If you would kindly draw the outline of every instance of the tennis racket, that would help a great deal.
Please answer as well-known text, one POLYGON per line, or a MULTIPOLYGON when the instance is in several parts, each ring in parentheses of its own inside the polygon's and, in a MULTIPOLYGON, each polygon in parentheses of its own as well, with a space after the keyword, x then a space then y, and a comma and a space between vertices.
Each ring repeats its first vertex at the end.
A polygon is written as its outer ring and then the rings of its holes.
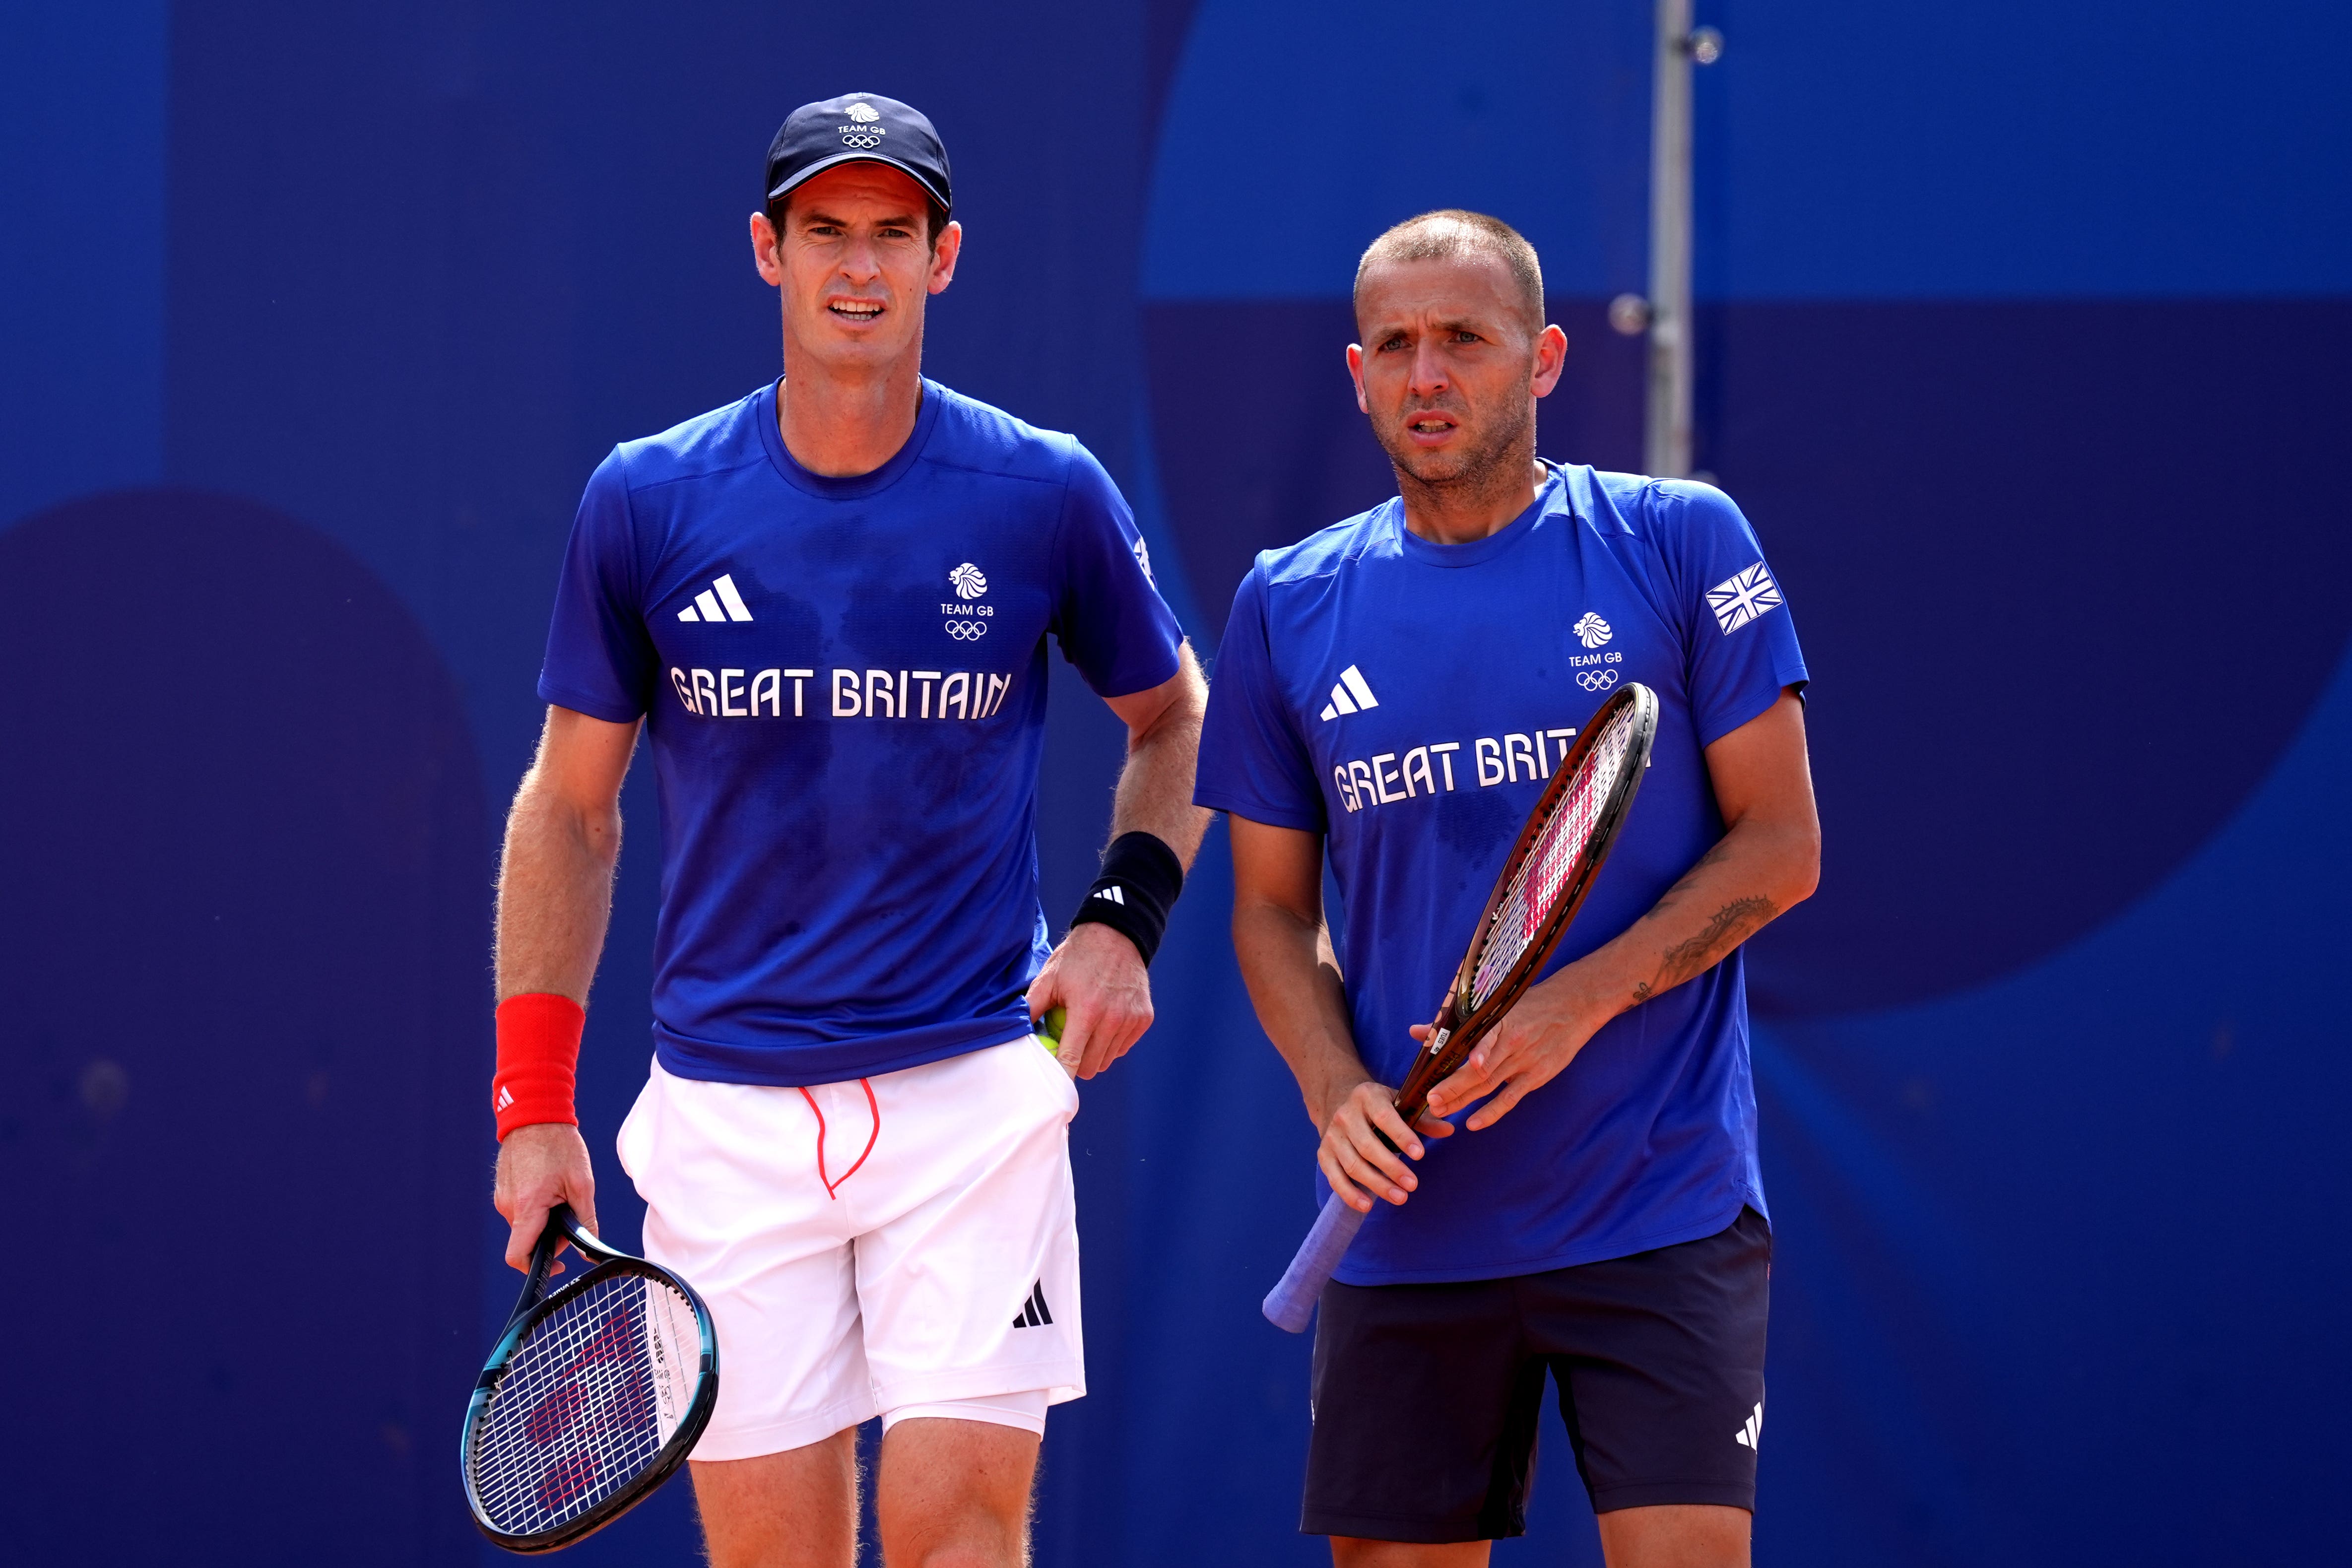
POLYGON ((467 1498, 478 1525, 497 1545, 529 1554, 565 1548, 610 1522, 657 1489, 682 1463, 709 1421, 719 1389, 718 1345, 709 1309, 684 1280, 658 1266, 613 1249, 581 1226, 568 1204, 556 1205, 534 1250, 524 1290, 471 1396, 460 1447, 467 1498), (566 1240, 594 1264, 581 1277, 545 1296, 555 1257, 566 1240))
MULTIPOLYGON (((1424 1110, 1430 1089, 1452 1073, 1519 998, 1555 949, 1614 844, 1643 777, 1657 724, 1657 697, 1645 686, 1628 682, 1601 706, 1575 740, 1515 843, 1431 1031, 1393 1103, 1408 1126, 1424 1110)), ((1290 1332, 1304 1331, 1320 1295, 1366 1217, 1332 1194, 1289 1267, 1262 1305, 1266 1319, 1290 1332)))

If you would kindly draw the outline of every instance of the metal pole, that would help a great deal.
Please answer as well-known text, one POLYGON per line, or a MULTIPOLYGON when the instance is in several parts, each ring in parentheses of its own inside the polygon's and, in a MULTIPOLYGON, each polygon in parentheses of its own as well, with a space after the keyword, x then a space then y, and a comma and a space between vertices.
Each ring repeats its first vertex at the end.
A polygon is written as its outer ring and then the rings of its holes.
POLYGON ((1692 0, 1658 0, 1653 112, 1648 314, 1649 350, 1644 460, 1649 475, 1685 478, 1690 471, 1692 454, 1691 247, 1692 244, 1692 0))

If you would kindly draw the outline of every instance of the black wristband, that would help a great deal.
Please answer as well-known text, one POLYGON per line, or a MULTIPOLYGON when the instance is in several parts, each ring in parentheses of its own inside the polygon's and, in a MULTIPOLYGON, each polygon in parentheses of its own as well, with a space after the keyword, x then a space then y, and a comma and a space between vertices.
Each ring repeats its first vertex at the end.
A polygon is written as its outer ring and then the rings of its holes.
POLYGON ((1105 923, 1129 938, 1148 967, 1161 942, 1171 909, 1181 892, 1184 875, 1180 858, 1165 842, 1147 832, 1136 831, 1119 836, 1105 851, 1101 871, 1069 922, 1072 928, 1087 923, 1105 923))

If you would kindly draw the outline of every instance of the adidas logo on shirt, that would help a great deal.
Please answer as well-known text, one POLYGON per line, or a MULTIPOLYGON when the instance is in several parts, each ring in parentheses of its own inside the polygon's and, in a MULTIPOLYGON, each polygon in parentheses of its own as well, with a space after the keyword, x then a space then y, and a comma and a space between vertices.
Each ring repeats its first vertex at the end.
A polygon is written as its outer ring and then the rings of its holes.
POLYGON ((1758 1448, 1762 1417, 1762 1406, 1759 1401, 1739 1431, 1735 1433, 1735 1441, 1754 1450, 1758 1448))
POLYGON ((698 594, 693 602, 680 611, 677 617, 680 621, 718 623, 723 621, 750 622, 754 619, 731 580, 731 574, 719 575, 709 587, 698 594))
POLYGON ((1016 1315, 1012 1326, 1017 1328, 1050 1325, 1053 1321, 1042 1292, 1042 1279, 1034 1285, 1022 1311, 1016 1315))
POLYGON ((1340 714, 1349 714, 1380 706, 1377 700, 1357 667, 1352 664, 1341 672, 1340 679, 1331 689, 1331 701, 1321 710, 1320 718, 1327 722, 1340 714))

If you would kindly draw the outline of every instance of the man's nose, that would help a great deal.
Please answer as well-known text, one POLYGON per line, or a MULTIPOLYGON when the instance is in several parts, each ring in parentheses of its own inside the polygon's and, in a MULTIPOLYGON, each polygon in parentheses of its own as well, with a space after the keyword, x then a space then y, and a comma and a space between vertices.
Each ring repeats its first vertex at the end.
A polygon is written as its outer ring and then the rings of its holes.
POLYGON ((1415 346, 1409 389, 1417 397, 1425 399, 1436 396, 1445 391, 1449 384, 1447 372, 1443 356, 1431 338, 1423 337, 1415 346))
POLYGON ((855 238, 845 247, 840 268, 844 277, 853 282, 863 283, 872 280, 880 274, 878 248, 870 237, 855 238))

